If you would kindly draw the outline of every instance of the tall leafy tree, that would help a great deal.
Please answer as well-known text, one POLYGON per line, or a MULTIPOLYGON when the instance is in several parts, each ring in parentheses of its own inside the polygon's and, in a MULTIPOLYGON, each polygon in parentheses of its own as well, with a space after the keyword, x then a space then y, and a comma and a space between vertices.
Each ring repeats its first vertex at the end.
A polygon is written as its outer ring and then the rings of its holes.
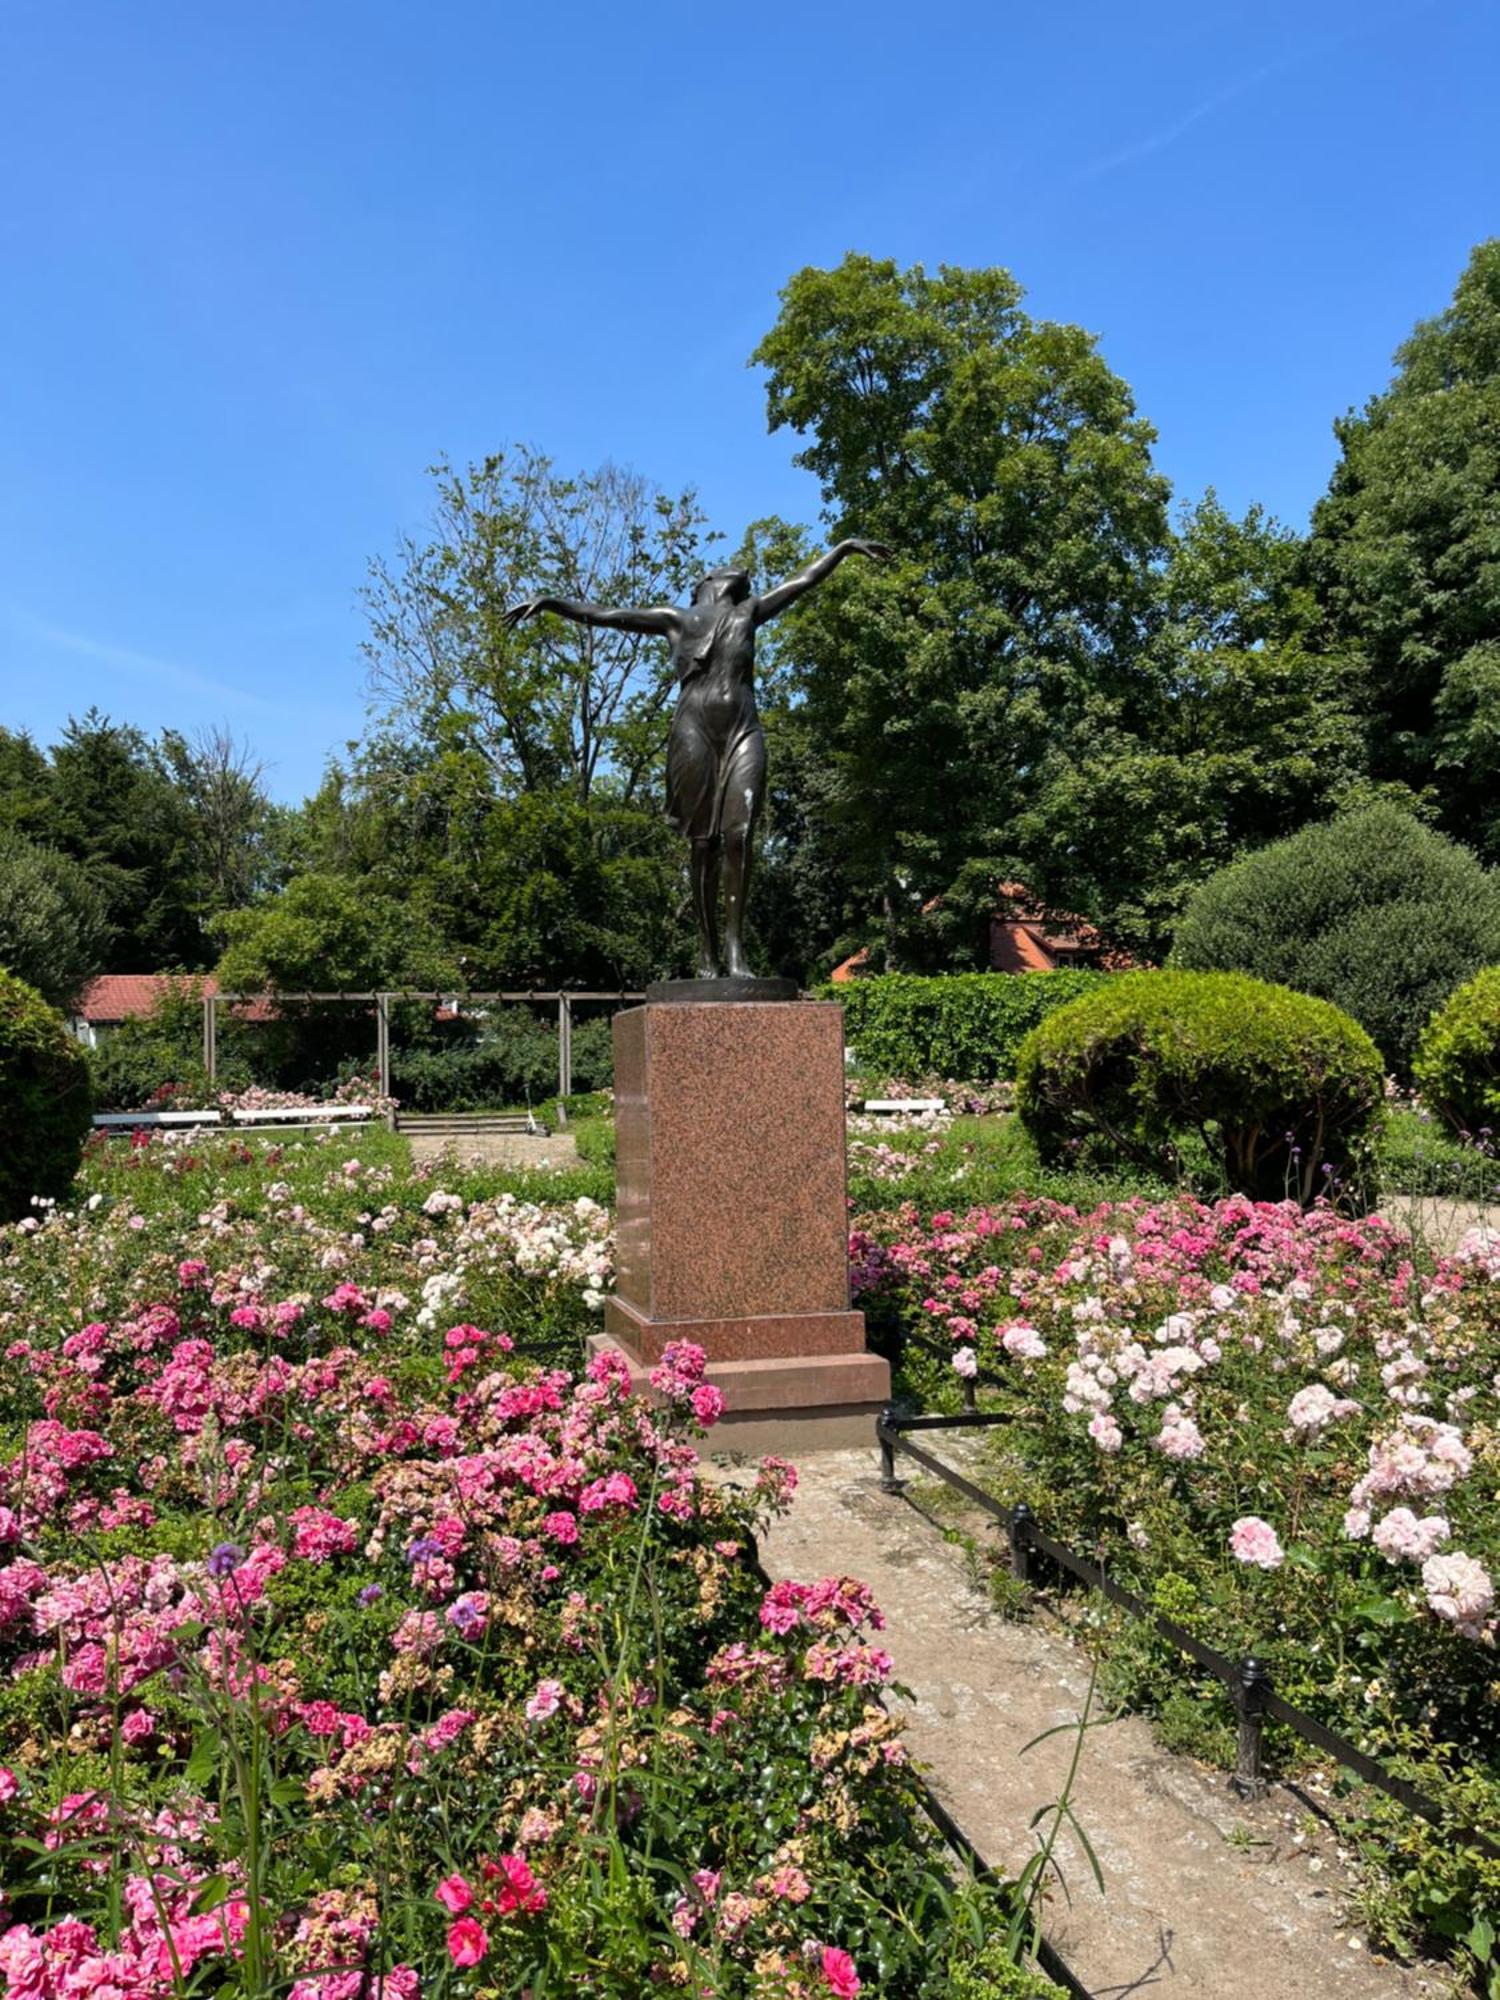
POLYGON ((51 753, 46 810, 35 835, 79 861, 102 900, 113 937, 105 970, 144 971, 204 965, 208 959, 193 812, 162 751, 137 730, 91 710, 81 719, 71 719, 51 753))
POLYGON ((1309 557, 1331 644, 1356 647, 1364 667, 1371 775, 1432 799, 1446 830, 1500 859, 1500 237, 1476 247, 1446 312, 1419 325, 1396 355, 1397 373, 1388 388, 1335 426, 1342 453, 1326 496, 1315 511, 1309 557))
POLYGON ((1019 837, 1033 886, 1055 902, 1087 908, 1114 938, 1153 958, 1166 950, 1182 905, 1197 884, 1239 854, 1325 817, 1361 783, 1365 742, 1347 655, 1318 650, 1315 605, 1302 576, 1304 543, 1253 506, 1242 519, 1231 516, 1211 493, 1181 516, 1155 579, 1155 603, 1121 701, 1076 734, 1072 754, 1057 758, 1019 837))
POLYGON ((830 533, 876 535, 899 553, 882 571, 845 572, 788 620, 787 644, 800 673, 806 724, 828 775, 829 829, 852 900, 896 939, 911 911, 988 862, 997 874, 1013 865, 1020 824, 1078 730, 1118 701, 1151 604, 1151 567, 1166 539, 1167 486, 1151 464, 1152 431, 1086 331, 1030 318, 1015 280, 1005 270, 911 269, 853 254, 832 270, 805 268, 784 289, 780 314, 752 357, 766 368, 769 423, 806 439, 797 461, 820 478, 830 533))
POLYGON ((551 594, 613 604, 644 604, 685 596, 703 567, 703 517, 691 492, 672 497, 613 465, 569 478, 533 447, 522 446, 457 472, 445 463, 434 468, 437 496, 432 535, 403 539, 393 560, 374 563, 366 593, 372 690, 388 722, 436 746, 470 749, 488 765, 497 792, 507 795, 565 788, 584 803, 600 785, 627 802, 645 794, 665 742, 673 687, 664 647, 642 636, 538 619, 512 631, 503 625, 506 608, 525 596, 551 594))
POLYGON ((110 934, 104 903, 76 860, 0 827, 0 966, 32 986, 52 1005, 69 1012, 90 980, 105 966, 110 934))
POLYGON ((192 817, 201 899, 208 914, 244 906, 266 885, 270 859, 268 839, 272 807, 264 783, 266 766, 253 750, 225 727, 208 727, 188 738, 172 730, 162 735, 162 755, 192 817))
POLYGON ((370 676, 380 723, 346 766, 333 772, 300 831, 309 865, 360 869, 384 893, 406 897, 452 942, 468 985, 628 986, 686 961, 681 847, 661 817, 660 770, 675 689, 665 646, 644 637, 542 619, 508 630, 503 614, 517 600, 542 593, 626 605, 687 598, 707 561, 703 518, 691 493, 672 496, 613 466, 567 478, 534 448, 520 447, 459 472, 439 465, 434 529, 374 566, 368 591, 370 676))

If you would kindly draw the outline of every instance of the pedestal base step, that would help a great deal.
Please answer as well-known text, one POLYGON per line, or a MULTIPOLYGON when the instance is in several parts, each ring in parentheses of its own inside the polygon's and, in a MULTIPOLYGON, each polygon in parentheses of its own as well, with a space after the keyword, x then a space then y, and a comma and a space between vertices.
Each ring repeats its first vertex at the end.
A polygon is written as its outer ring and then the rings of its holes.
POLYGON ((616 1293, 605 1301, 605 1329, 624 1349, 649 1366, 657 1363, 665 1346, 677 1341, 691 1341, 712 1357, 733 1362, 865 1354, 864 1314, 851 1310, 757 1315, 735 1318, 652 1319, 616 1293))
MULTIPOLYGON (((890 1397, 890 1364, 874 1353, 848 1352, 708 1361, 706 1379, 725 1395, 726 1412, 701 1445, 703 1451, 777 1452, 794 1458, 799 1451, 847 1448, 872 1442, 874 1419, 890 1397)), ((649 1379, 652 1364, 638 1357, 628 1344, 607 1332, 589 1336, 590 1353, 614 1348, 630 1369, 633 1390, 654 1398, 649 1379)))

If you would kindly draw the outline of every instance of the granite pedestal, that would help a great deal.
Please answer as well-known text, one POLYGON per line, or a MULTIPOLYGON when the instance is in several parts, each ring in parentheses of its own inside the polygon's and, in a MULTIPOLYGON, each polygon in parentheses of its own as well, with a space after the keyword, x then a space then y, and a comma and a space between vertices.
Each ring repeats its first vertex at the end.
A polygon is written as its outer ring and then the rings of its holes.
POLYGON ((726 1414, 711 1434, 710 1448, 784 1451, 869 1442, 873 1416, 889 1397, 889 1364, 865 1350, 862 1314, 849 1309, 842 1010, 829 1002, 661 1002, 618 1013, 614 1021, 617 1188, 616 1290, 606 1305, 604 1340, 620 1347, 641 1387, 669 1341, 691 1339, 709 1356, 708 1378, 726 1397, 726 1414))

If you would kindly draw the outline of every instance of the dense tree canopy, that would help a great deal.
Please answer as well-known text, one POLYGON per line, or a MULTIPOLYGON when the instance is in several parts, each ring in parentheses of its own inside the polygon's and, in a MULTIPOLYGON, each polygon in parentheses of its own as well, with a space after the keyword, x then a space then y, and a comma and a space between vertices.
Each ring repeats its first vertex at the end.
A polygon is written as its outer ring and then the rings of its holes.
MULTIPOLYGON (((756 671, 771 761, 750 918, 764 967, 812 978, 861 945, 874 963, 935 972, 984 965, 997 883, 1011 878, 1150 959, 1198 950, 1227 865, 1262 852, 1276 882, 1287 837, 1326 826, 1322 855, 1383 830, 1380 921, 1317 914, 1323 935, 1285 967, 1288 923, 1312 891, 1296 867, 1266 901, 1266 937, 1222 961, 1338 996, 1352 981, 1391 1061, 1405 1062, 1416 1015, 1454 968, 1492 950, 1484 876, 1435 917, 1421 821, 1500 862, 1500 239, 1476 249, 1447 312, 1416 327, 1389 387, 1336 426, 1341 458, 1308 538, 1208 494, 1171 514, 1149 427, 1087 331, 1033 318, 1005 269, 922 269, 857 255, 794 275, 758 348, 772 431, 790 430, 824 497, 818 529, 769 518, 740 531, 736 558, 763 588, 848 532, 889 542, 894 563, 847 568, 762 634, 756 671)), ((661 817, 662 756, 675 690, 661 641, 543 618, 509 629, 505 609, 537 593, 635 605, 687 597, 716 540, 695 498, 611 465, 568 473, 531 445, 435 471, 433 520, 372 566, 366 593, 372 724, 302 807, 271 807, 257 756, 225 732, 157 737, 90 712, 49 749, 0 729, 0 957, 63 998, 92 970, 219 969, 234 986, 628 987, 687 966, 691 942, 682 844, 661 817)))
POLYGON ((943 268, 935 276, 852 254, 835 270, 804 269, 784 289, 781 314, 753 357, 766 367, 770 426, 794 428, 806 441, 796 460, 820 478, 831 534, 864 533, 892 544, 898 558, 879 572, 844 573, 797 615, 792 635, 809 731, 831 779, 826 804, 854 903, 896 925, 903 911, 943 891, 978 857, 1012 858, 1016 825, 1067 737, 1116 694, 1150 604, 1150 566, 1166 539, 1166 483, 1151 467, 1151 431, 1085 331, 1031 319, 1008 272, 943 268))
POLYGON ((1326 497, 1316 510, 1309 554, 1331 644, 1355 647, 1364 668, 1370 774, 1430 797, 1446 830, 1500 860, 1500 237, 1476 247, 1447 312, 1419 325, 1397 355, 1398 371, 1390 386, 1336 426, 1342 454, 1326 497))
POLYGON ((207 925, 213 914, 247 901, 268 879, 270 811, 256 760, 226 732, 212 732, 192 742, 172 731, 153 744, 140 730, 92 712, 69 721, 59 741, 46 753, 24 736, 0 730, 0 823, 79 866, 102 916, 102 961, 91 970, 137 972, 206 966, 213 955, 207 925))
POLYGON ((93 888, 85 870, 69 857, 0 827, 0 967, 34 988, 49 1005, 68 1012, 106 960, 111 933, 103 901, 93 888))
POLYGON ((1117 940, 1153 958, 1166 950, 1185 898, 1204 877, 1239 854, 1329 814, 1359 783, 1363 769, 1363 736, 1351 662, 1342 652, 1319 652, 1310 633, 1316 610, 1301 577, 1302 544, 1256 509, 1233 519, 1211 493, 1181 516, 1154 581, 1154 602, 1121 700, 1095 711, 1056 756, 1015 838, 1032 885, 1055 903, 1097 914, 1117 940))

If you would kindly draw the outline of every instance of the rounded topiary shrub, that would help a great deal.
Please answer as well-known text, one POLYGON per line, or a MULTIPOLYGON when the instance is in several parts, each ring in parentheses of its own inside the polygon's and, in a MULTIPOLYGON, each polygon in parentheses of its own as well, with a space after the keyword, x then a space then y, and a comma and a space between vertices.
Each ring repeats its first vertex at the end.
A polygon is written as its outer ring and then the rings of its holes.
POLYGON ((1185 1144, 1196 1138, 1206 1145, 1230 1189, 1265 1199, 1294 1198, 1305 1205, 1327 1192, 1368 1188, 1372 1143, 1383 1099, 1383 1069, 1378 1049, 1359 1025, 1331 1004, 1242 975, 1145 971, 1114 976, 1096 992, 1051 1014, 1022 1043, 1017 1066, 1017 1107, 1046 1161, 1078 1154, 1130 1159, 1173 1177, 1183 1172, 1185 1144))
POLYGON ((0 969, 0 1221, 19 1219, 28 1212, 33 1196, 62 1197, 75 1177, 91 1118, 88 1066, 83 1048, 68 1031, 62 1015, 48 1005, 32 987, 0 969))
POLYGON ((1433 1017, 1422 1038, 1414 1066, 1414 1078, 1426 1102, 1466 1136, 1487 1138, 1500 1129, 1500 966, 1488 967, 1459 989, 1433 1017))
POLYGON ((1454 989, 1485 965, 1500 960, 1500 882, 1467 850, 1391 805, 1381 803, 1318 825, 1245 856, 1209 879, 1191 898, 1176 929, 1170 963, 1179 969, 1243 972, 1333 1001, 1366 1027, 1393 1072, 1407 1076, 1425 1023, 1454 989))

